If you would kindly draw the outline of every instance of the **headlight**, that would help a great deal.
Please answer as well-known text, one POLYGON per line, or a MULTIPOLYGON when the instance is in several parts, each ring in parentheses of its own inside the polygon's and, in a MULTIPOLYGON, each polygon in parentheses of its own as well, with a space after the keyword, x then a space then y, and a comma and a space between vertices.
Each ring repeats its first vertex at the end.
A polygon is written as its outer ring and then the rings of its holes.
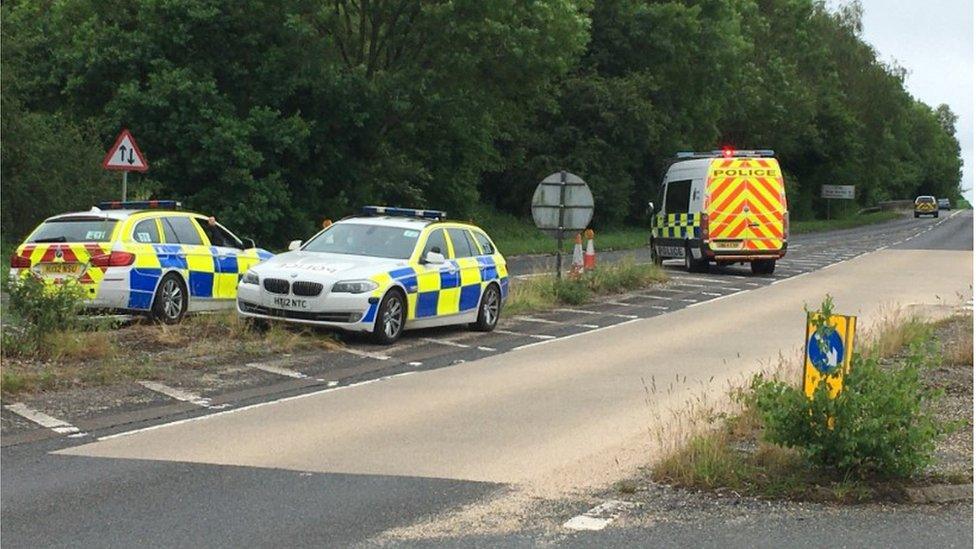
POLYGON ((367 280, 352 280, 348 281, 341 281, 334 284, 331 291, 341 293, 350 293, 357 294, 371 291, 378 288, 378 284, 375 282, 367 280))
POLYGON ((257 274, 249 269, 244 275, 241 280, 241 283, 246 284, 259 285, 259 278, 257 274))

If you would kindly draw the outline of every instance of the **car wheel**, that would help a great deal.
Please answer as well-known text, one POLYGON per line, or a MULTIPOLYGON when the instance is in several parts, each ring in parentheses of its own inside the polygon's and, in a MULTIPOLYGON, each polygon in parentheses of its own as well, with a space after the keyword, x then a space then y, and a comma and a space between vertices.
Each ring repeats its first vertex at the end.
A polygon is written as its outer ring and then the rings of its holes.
POLYGON ((919 218, 919 214, 917 212, 915 213, 914 214, 914 218, 917 218, 915 219, 919 218))
POLYGON ((185 285, 179 275, 170 272, 160 281, 155 294, 152 307, 152 316, 156 321, 166 324, 176 324, 181 321, 186 312, 188 304, 188 293, 185 285))
POLYGON ((758 260, 750 262, 751 272, 756 275, 769 275, 774 273, 776 261, 774 260, 758 260))
POLYGON ((477 321, 469 326, 474 330, 484 332, 488 332, 493 331, 499 321, 502 305, 501 296, 498 287, 494 284, 490 284, 486 289, 482 297, 478 313, 477 321))
POLYGON ((396 341, 401 335, 404 327, 406 316, 406 309, 404 297, 399 291, 391 290, 384 297, 381 302, 377 313, 372 335, 374 341, 381 344, 390 344, 396 341))
POLYGON ((933 216, 934 218, 938 218, 939 217, 939 213, 935 212, 937 213, 933 214, 933 216))
POLYGON ((658 253, 652 239, 650 247, 651 247, 651 259, 653 264, 657 266, 663 266, 663 259, 658 253))

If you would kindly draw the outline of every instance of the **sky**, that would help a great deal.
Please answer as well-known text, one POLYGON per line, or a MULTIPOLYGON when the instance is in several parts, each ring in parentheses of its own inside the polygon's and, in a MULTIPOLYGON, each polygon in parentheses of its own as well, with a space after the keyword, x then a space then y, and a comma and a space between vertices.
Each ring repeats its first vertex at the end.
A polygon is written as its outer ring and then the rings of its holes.
MULTIPOLYGON (((893 60, 909 71, 905 86, 913 96, 933 107, 945 102, 959 118, 956 127, 964 161, 962 187, 968 200, 973 203, 974 166, 973 73, 974 56, 973 25, 974 3, 970 0, 861 0, 863 11, 863 39, 877 50, 882 61, 889 62, 893 60)), ((841 3, 836 0, 827 5, 837 6, 841 3)))

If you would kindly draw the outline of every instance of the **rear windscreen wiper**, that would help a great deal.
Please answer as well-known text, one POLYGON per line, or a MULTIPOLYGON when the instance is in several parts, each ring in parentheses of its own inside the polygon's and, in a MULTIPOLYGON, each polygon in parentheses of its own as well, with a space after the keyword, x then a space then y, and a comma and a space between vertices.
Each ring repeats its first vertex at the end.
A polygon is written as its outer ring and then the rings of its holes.
POLYGON ((62 236, 57 237, 41 238, 33 240, 34 243, 40 243, 61 242, 66 242, 66 237, 62 236))

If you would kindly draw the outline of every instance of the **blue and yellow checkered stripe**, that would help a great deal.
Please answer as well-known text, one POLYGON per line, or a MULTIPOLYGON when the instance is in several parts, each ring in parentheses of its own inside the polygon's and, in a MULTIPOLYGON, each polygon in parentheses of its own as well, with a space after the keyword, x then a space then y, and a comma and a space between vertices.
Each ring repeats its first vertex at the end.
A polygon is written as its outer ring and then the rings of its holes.
POLYGON ((652 223, 652 235, 656 238, 700 238, 701 234, 700 229, 701 213, 676 213, 654 216, 652 223))
POLYGON ((220 257, 219 250, 212 246, 169 244, 132 244, 126 246, 126 251, 136 254, 136 261, 130 273, 130 288, 128 308, 147 311, 151 306, 156 287, 163 273, 174 270, 182 275, 187 284, 190 298, 217 299, 234 299, 239 278, 251 267, 274 255, 262 249, 249 249, 227 257, 220 257))
POLYGON ((380 286, 373 294, 374 299, 361 322, 373 322, 379 302, 391 284, 398 283, 407 291, 407 319, 411 320, 456 314, 470 311, 478 307, 484 288, 492 281, 498 281, 503 301, 508 296, 509 280, 505 263, 496 260, 496 256, 477 256, 448 261, 455 269, 431 269, 421 266, 409 266, 371 277, 380 286))

